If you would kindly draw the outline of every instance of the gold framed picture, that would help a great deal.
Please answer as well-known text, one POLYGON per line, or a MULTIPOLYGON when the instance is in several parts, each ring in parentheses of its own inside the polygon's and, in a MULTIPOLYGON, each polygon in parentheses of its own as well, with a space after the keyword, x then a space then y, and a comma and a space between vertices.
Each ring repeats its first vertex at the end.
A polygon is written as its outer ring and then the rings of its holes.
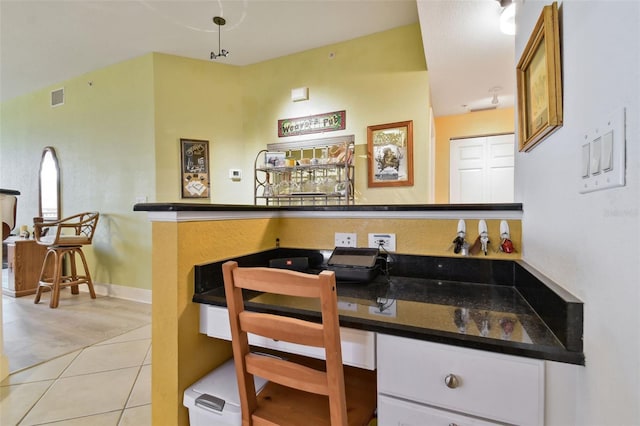
POLYGON ((536 24, 517 66, 518 113, 519 151, 528 151, 560 127, 563 122, 561 68, 559 23, 557 1, 551 5, 545 6, 536 24))
POLYGON ((182 198, 209 198, 210 194, 209 165, 209 160, 208 141, 187 139, 180 139, 181 153, 181 192, 182 198))
POLYGON ((413 121, 404 121, 367 127, 368 159, 368 187, 374 187, 413 186, 413 121))

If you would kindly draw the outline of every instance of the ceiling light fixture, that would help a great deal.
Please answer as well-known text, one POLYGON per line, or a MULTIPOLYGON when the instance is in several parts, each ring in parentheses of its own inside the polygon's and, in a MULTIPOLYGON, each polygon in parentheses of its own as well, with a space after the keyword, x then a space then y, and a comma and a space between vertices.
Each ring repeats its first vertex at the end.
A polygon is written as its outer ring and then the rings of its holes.
POLYGON ((498 0, 500 5, 503 9, 500 15, 500 30, 505 34, 510 35, 514 35, 516 31, 515 20, 515 11, 516 7, 515 3, 511 0, 498 0))
POLYGON ((221 17, 217 16, 213 18, 213 22, 218 25, 219 43, 219 52, 217 55, 216 53, 212 51, 210 56, 212 60, 217 58, 220 57, 226 57, 228 56, 230 52, 224 49, 221 49, 220 34, 221 36, 221 26, 223 26, 226 24, 226 20, 221 17))

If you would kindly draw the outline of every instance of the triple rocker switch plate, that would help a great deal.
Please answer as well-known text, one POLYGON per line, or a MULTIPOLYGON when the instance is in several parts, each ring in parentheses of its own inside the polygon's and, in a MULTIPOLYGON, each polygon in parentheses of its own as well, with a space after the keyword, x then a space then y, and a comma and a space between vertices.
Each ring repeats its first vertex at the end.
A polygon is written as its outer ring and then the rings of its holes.
POLYGON ((625 167, 626 147, 625 124, 625 109, 621 108, 609 116, 605 121, 589 132, 584 134, 581 146, 581 175, 579 193, 586 193, 625 185, 625 167))

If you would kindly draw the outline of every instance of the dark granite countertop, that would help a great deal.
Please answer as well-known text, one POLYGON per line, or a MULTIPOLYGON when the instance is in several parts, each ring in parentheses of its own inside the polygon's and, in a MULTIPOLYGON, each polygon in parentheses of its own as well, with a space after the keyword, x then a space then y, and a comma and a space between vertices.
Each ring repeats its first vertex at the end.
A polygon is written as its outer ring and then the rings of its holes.
POLYGON ((141 203, 134 205, 133 211, 164 212, 193 211, 210 211, 214 212, 227 211, 349 211, 353 212, 364 211, 394 211, 398 212, 407 211, 522 211, 522 203, 472 204, 440 204, 372 205, 359 204, 326 206, 278 206, 244 205, 208 204, 196 203, 141 203))
MULTIPOLYGON (((342 326, 478 349, 515 355, 583 365, 582 340, 582 303, 547 280, 522 262, 399 255, 393 255, 389 276, 382 273, 369 283, 338 282, 338 291, 340 322, 342 326)), ((319 307, 303 299, 246 292, 246 308, 264 312, 279 312, 302 318, 320 321, 319 307)), ((195 302, 226 307, 221 271, 222 261, 195 266, 195 302)), ((330 252, 298 249, 275 249, 234 259, 242 266, 266 266, 270 258, 308 255, 311 270, 323 269, 330 252)))

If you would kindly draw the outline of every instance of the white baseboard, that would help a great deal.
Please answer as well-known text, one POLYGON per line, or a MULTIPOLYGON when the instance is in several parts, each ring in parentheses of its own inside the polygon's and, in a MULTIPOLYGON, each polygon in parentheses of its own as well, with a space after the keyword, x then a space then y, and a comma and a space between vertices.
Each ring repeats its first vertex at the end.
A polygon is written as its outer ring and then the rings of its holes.
MULTIPOLYGON (((151 304, 152 298, 152 291, 147 289, 143 289, 113 284, 98 283, 94 282, 94 289, 97 295, 113 297, 128 300, 144 303, 151 304)), ((80 290, 88 292, 87 286, 80 286, 80 290)))

